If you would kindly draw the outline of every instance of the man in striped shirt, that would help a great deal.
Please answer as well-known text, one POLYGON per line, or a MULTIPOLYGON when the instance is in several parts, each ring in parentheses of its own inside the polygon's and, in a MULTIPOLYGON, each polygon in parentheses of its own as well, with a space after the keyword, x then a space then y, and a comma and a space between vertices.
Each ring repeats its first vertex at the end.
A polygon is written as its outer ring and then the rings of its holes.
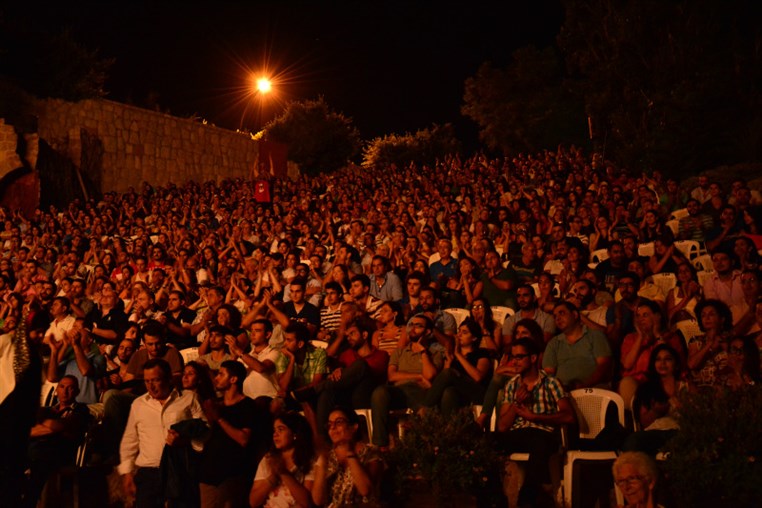
POLYGON ((506 383, 505 390, 505 398, 500 409, 498 422, 499 442, 507 453, 529 453, 529 460, 527 464, 525 480, 519 494, 519 505, 538 506, 538 497, 544 494, 541 485, 550 483, 548 464, 550 457, 558 450, 559 444, 554 429, 561 425, 574 423, 575 416, 567 395, 559 381, 538 368, 538 347, 528 339, 517 339, 512 344, 510 362, 519 373, 506 383))

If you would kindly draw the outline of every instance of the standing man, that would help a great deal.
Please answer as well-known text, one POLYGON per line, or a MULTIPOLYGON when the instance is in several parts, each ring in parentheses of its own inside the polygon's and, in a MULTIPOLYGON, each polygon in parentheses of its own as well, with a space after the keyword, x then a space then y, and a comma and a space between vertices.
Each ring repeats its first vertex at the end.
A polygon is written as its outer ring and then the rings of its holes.
POLYGON ((269 447, 271 419, 267 409, 258 408, 254 401, 243 394, 243 384, 246 377, 246 367, 240 362, 229 360, 222 363, 214 379, 214 384, 217 391, 222 393, 222 399, 216 402, 211 400, 204 402, 203 409, 212 429, 202 452, 199 475, 201 506, 207 508, 247 506, 248 494, 255 468, 269 447))
MULTIPOLYGON (((181 421, 196 418, 204 418, 204 414, 194 392, 186 391, 181 394, 172 386, 172 372, 168 363, 161 359, 151 359, 144 364, 142 375, 148 392, 136 399, 132 405, 126 427, 120 444, 120 463, 117 470, 122 476, 125 493, 136 496, 136 508, 164 507, 166 499, 162 487, 159 468, 165 444, 172 446, 183 446, 186 442, 171 426, 181 421)), ((193 448, 199 451, 202 447, 194 441, 193 448)))
MULTIPOLYGON (((519 494, 518 505, 523 506, 541 506, 538 498, 548 495, 542 491, 542 485, 550 483, 548 464, 550 457, 558 450, 559 444, 553 430, 564 424, 571 424, 575 422, 574 412, 562 385, 557 379, 537 368, 538 352, 533 341, 526 339, 517 339, 511 346, 511 354, 510 361, 519 373, 505 385, 505 397, 500 410, 498 422, 499 442, 508 453, 529 453, 525 479, 519 494)), ((549 506, 553 505, 552 500, 547 500, 549 506)))

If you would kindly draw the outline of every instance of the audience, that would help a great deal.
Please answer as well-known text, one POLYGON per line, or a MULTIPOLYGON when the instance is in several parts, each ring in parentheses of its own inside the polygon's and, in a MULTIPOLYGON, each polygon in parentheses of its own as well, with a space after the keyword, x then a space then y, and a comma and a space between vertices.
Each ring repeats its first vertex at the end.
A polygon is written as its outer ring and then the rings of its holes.
MULTIPOLYGON (((306 412, 319 406, 324 421, 334 400, 367 407, 372 388, 379 408, 374 443, 388 446, 387 407, 450 406, 448 392, 458 404, 489 400, 479 422, 486 424, 498 394, 519 372, 512 361, 503 361, 493 374, 487 359, 509 354, 518 337, 531 337, 538 361, 568 389, 594 385, 632 392, 647 381, 646 359, 665 342, 674 345, 683 360, 676 325, 695 318, 703 333, 689 339, 684 377, 701 386, 739 387, 758 382, 759 347, 762 343, 758 245, 762 245, 759 194, 742 181, 733 182, 730 192, 703 175, 694 189, 682 188, 678 180, 629 176, 597 155, 589 159, 576 149, 563 149, 502 159, 445 157, 432 164, 342 170, 332 174, 269 181, 271 202, 257 202, 253 183, 242 179, 135 189, 107 193, 99 200, 76 201, 62 209, 39 210, 29 219, 0 207, 0 323, 3 333, 14 331, 22 319, 50 380, 76 378, 79 404, 105 402, 105 426, 118 443, 132 402, 143 388, 144 365, 167 360, 172 387, 197 390, 195 383, 185 383, 181 350, 194 347, 201 361, 228 378, 216 384, 221 392, 257 399, 257 409, 282 411, 281 397, 296 398, 306 412), (699 264, 676 239, 700 241, 699 250, 711 249, 711 260, 699 264), (360 397, 339 373, 355 376, 355 370, 373 371, 371 386, 363 381, 360 397), (459 328, 449 308, 463 308, 474 320, 459 328), (495 323, 490 306, 509 306, 515 313, 495 323), (388 382, 378 368, 381 349, 391 356, 388 382), (245 375, 221 368, 232 359, 244 367, 245 375), (654 274, 675 274, 676 286, 664 285, 669 278, 651 279, 654 274), (328 343, 327 353, 312 346, 314 337, 328 343)), ((267 460, 273 469, 254 483, 251 499, 264 500, 285 485, 303 495, 283 466, 285 454, 276 447, 267 460)), ((333 466, 333 474, 355 470, 345 456, 333 466)), ((312 464, 298 459, 301 474, 312 473, 312 464)), ((210 376, 205 370, 191 368, 196 376, 210 376)), ((353 496, 366 497, 364 483, 353 496)))

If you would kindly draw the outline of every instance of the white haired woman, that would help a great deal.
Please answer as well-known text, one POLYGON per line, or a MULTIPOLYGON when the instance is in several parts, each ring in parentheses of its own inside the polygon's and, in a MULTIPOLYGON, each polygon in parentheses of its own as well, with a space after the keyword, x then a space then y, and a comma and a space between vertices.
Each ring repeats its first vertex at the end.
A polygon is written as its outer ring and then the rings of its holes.
POLYGON ((655 489, 658 476, 658 470, 652 458, 643 452, 623 452, 615 461, 612 468, 615 483, 624 496, 625 501, 624 505, 618 505, 618 508, 658 508, 662 506, 655 503, 655 489))

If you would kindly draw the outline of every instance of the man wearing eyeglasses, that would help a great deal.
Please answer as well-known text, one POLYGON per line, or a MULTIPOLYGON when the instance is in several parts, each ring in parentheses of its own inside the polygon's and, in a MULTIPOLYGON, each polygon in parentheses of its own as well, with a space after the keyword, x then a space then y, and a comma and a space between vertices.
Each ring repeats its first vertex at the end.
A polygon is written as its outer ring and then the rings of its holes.
POLYGON ((503 449, 508 453, 529 453, 524 483, 520 489, 518 502, 519 506, 553 506, 548 492, 541 487, 550 483, 548 464, 550 457, 558 450, 559 444, 555 431, 561 425, 574 423, 575 417, 568 396, 560 382, 556 378, 537 368, 538 354, 537 346, 530 339, 518 339, 512 344, 510 361, 519 373, 505 384, 505 397, 500 408, 498 423, 498 440, 503 449))

